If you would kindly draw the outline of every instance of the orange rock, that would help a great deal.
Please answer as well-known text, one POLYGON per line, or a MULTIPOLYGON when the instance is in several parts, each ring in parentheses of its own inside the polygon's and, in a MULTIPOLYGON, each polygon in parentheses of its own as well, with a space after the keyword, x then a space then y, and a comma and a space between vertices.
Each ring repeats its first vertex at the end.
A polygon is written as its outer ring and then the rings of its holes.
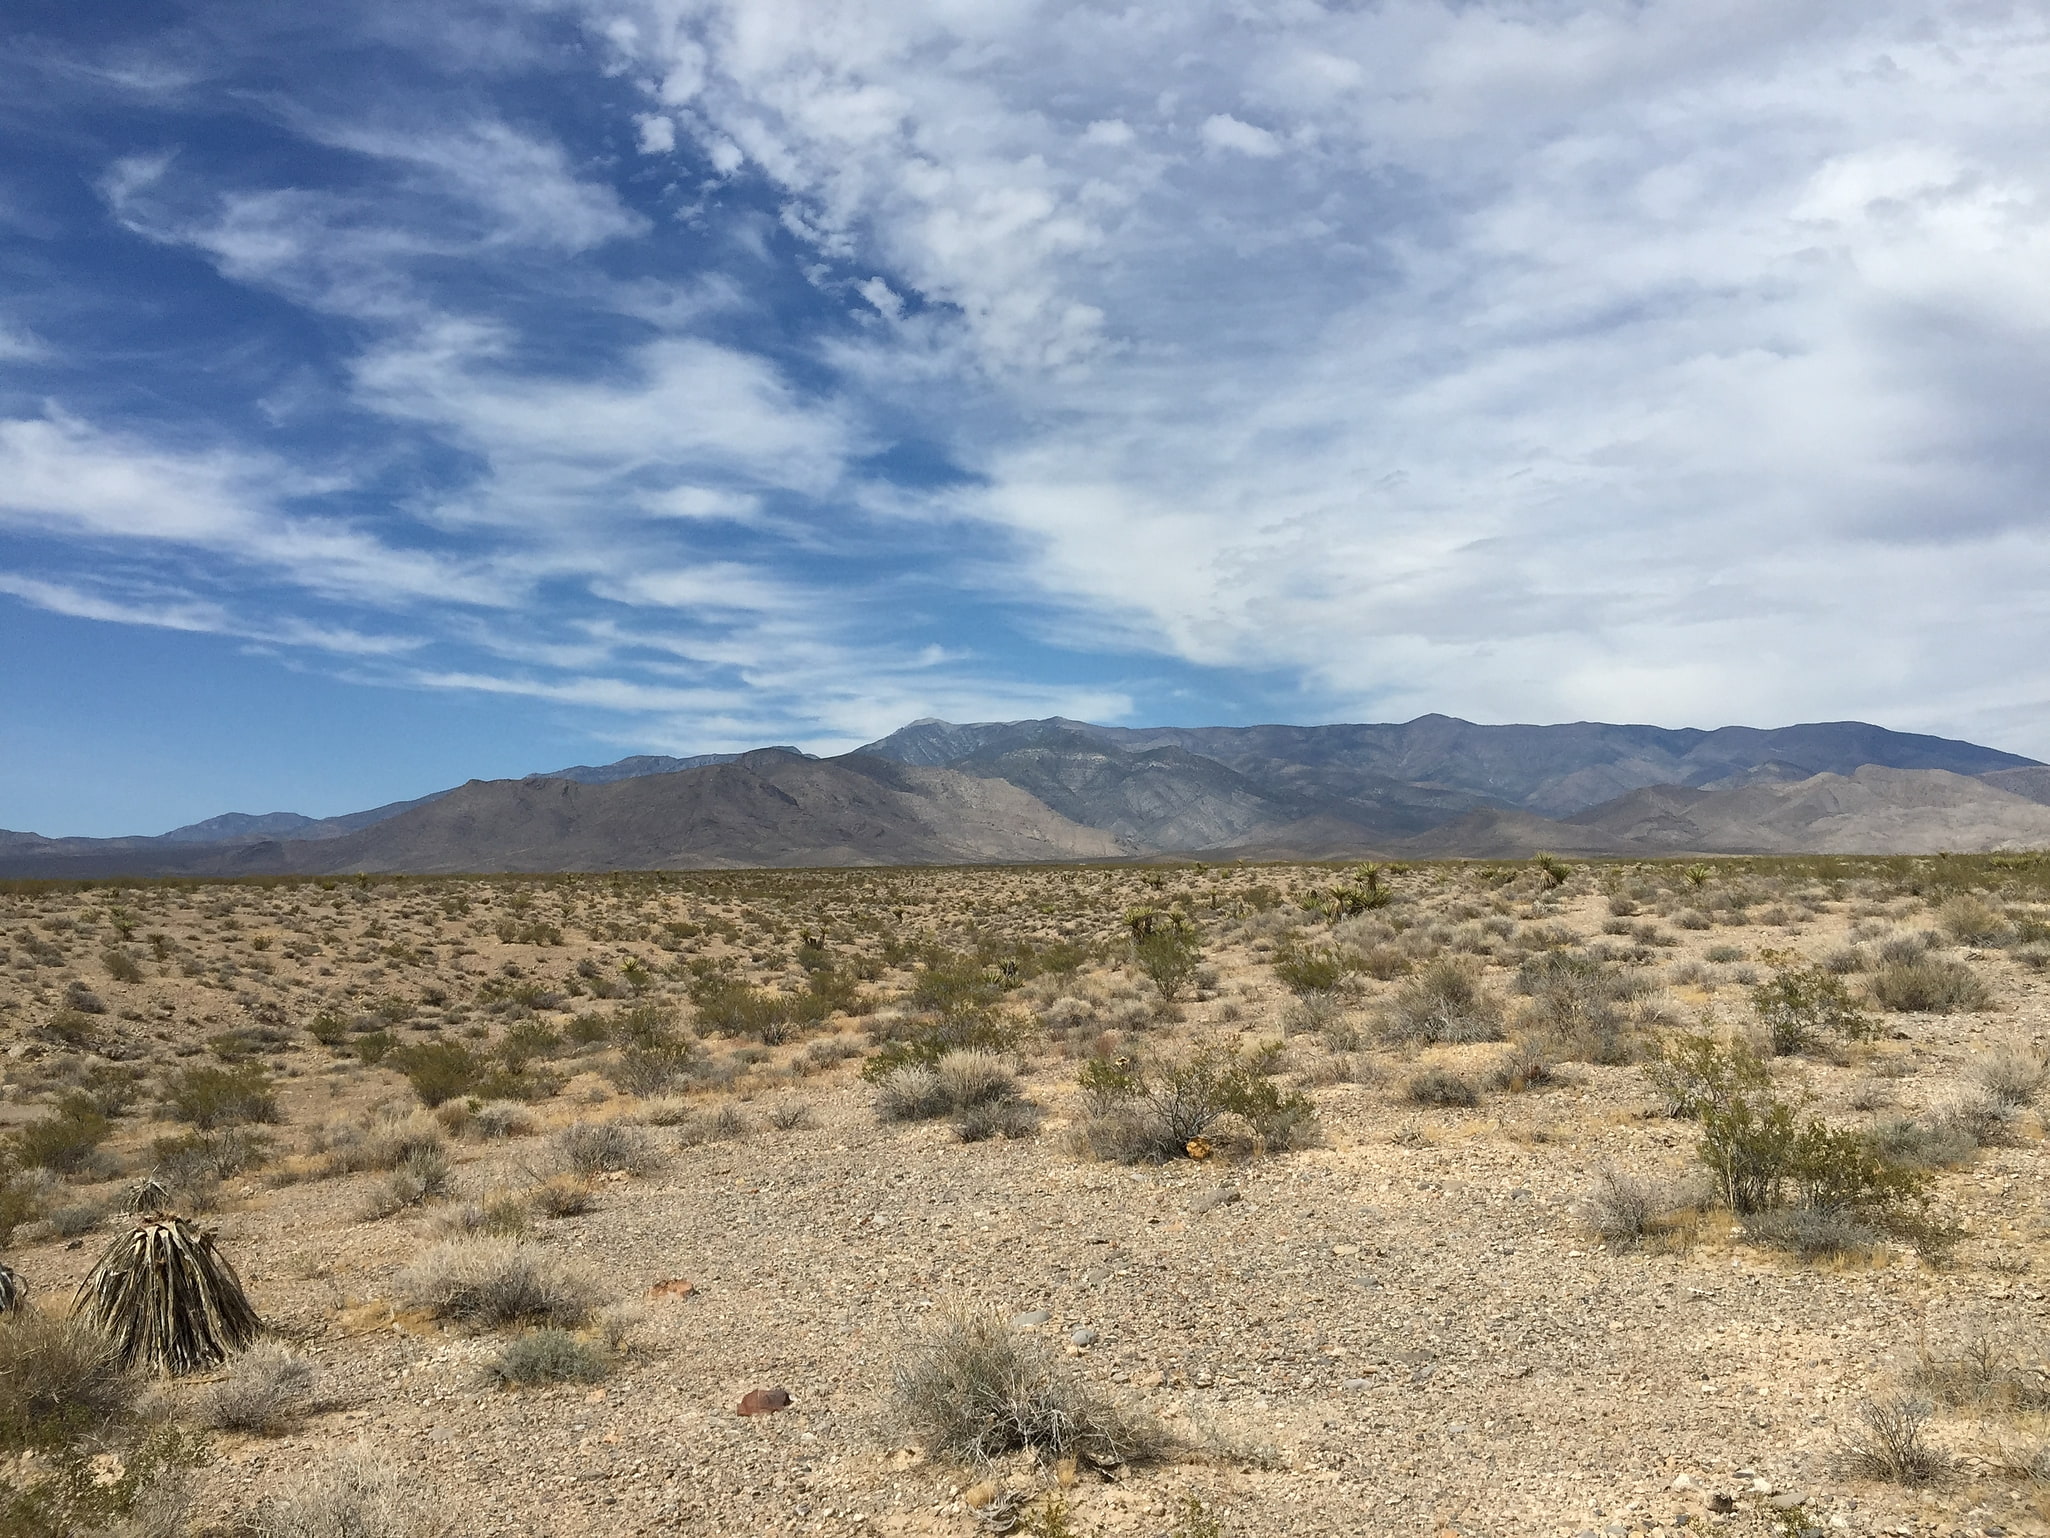
POLYGON ((659 1281, 650 1287, 648 1295, 651 1300, 681 1300, 694 1294, 694 1283, 682 1278, 678 1277, 659 1281))

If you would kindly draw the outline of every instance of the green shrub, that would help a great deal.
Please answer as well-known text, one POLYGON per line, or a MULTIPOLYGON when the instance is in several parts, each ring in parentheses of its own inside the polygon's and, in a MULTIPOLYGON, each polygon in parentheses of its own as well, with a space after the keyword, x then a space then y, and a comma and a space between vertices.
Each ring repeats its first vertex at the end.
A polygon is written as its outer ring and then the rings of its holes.
POLYGON ((1156 930, 1131 941, 1134 964, 1155 986, 1164 1002, 1174 1003, 1202 963, 1202 949, 1193 930, 1176 927, 1156 930))
POLYGON ((63 1096, 52 1112, 15 1130, 7 1139, 12 1160, 21 1167, 46 1169, 58 1174, 76 1174, 90 1166, 99 1147, 112 1133, 111 1121, 98 1110, 87 1095, 74 1091, 63 1096))
POLYGON ((1622 1003, 1644 991, 1643 978, 1583 952, 1548 950, 1527 958, 1518 969, 1515 988, 1530 999, 1519 1014, 1518 1027, 1526 1036, 1543 1037, 1561 1057, 1612 1065, 1628 1062, 1637 1054, 1622 1003))
POLYGON ((1273 965, 1277 979, 1298 996, 1328 993, 1340 988, 1358 968, 1358 962, 1347 953, 1331 946, 1311 946, 1292 942, 1277 951, 1273 965))
MULTIPOLYGON (((403 1047, 386 1054, 391 1064, 405 1076, 423 1105, 432 1108, 476 1090, 484 1078, 488 1065, 480 1055, 458 1042, 435 1041, 403 1047)), ((526 1098, 521 1095, 493 1098, 526 1098)))
POLYGON ((1315 1120, 1314 1104, 1301 1092, 1282 1092, 1232 1047, 1210 1043, 1181 1055, 1143 1059, 1098 1057, 1085 1064, 1077 1079, 1091 1103, 1093 1114, 1079 1128, 1083 1141, 1097 1156, 1125 1163, 1152 1162, 1200 1154, 1205 1148, 1208 1134, 1226 1117, 1235 1117, 1260 1139, 1276 1138, 1279 1146, 1293 1146, 1312 1136, 1315 1120))
POLYGON ((230 1067, 197 1066, 183 1070, 170 1083, 165 1098, 172 1115, 203 1130, 249 1123, 275 1123, 280 1119, 275 1091, 263 1066, 253 1063, 230 1067))
POLYGON ((487 1378, 503 1387, 528 1387, 557 1383, 587 1384, 601 1381, 612 1369, 605 1353, 561 1328, 542 1328, 508 1341, 485 1368, 487 1378))
POLYGON ((1882 965, 1872 976, 1869 985, 1874 999, 1883 1007, 1893 1012, 1933 1013, 1979 1012, 1990 1007, 1991 997, 1984 983, 1963 963, 1925 956, 1911 961, 1893 961, 1882 965))
POLYGON ((723 975, 699 979, 690 990, 701 1028, 712 1033, 756 1039, 767 1045, 777 1045, 793 1037, 796 1017, 790 1001, 785 995, 755 988, 744 982, 723 975))
POLYGON ((1852 997, 1841 975, 1827 967, 1796 965, 1797 959, 1778 953, 1767 953, 1765 959, 1776 967, 1773 977, 1751 989, 1751 1001, 1755 1014, 1767 1031, 1773 1055, 1787 1055, 1810 1050, 1827 1034, 1852 1039, 1866 1039, 1875 1032, 1871 1019, 1852 997))
POLYGON ((141 983, 145 978, 138 961, 124 951, 117 949, 109 949, 102 954, 102 963, 110 977, 115 981, 128 984, 141 983))
POLYGON ((1653 1061, 1645 1066, 1646 1077, 1664 1100, 1668 1115, 1692 1119, 1723 1109, 1740 1096, 1771 1092, 1771 1070, 1741 1041, 1726 1045, 1708 1034, 1680 1034, 1661 1039, 1653 1061))
POLYGON ((860 1076, 869 1083, 878 1084, 905 1066, 935 1067, 942 1058, 955 1051, 1008 1052, 1016 1046, 1016 1032, 991 1015, 980 1011, 969 1011, 947 1016, 921 1026, 906 1039, 887 1042, 864 1063, 860 1076))

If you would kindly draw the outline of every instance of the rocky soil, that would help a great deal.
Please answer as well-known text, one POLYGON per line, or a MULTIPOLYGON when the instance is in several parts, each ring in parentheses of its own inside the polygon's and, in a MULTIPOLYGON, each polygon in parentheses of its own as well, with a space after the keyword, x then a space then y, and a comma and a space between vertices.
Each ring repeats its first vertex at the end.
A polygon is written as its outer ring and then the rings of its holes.
MULTIPOLYGON (((1379 1026, 1404 979, 1355 976, 1310 1029, 1272 963, 1295 940, 1475 957, 1515 1030, 1517 966, 1545 946, 1592 954, 1653 984, 1629 1004, 1637 1048, 1679 1029, 1751 1030, 1749 988, 1781 950, 1811 959, 1931 929, 1967 878, 2003 927, 1939 949, 1990 989, 1990 1008, 1957 1014, 1873 1012, 1881 1032, 1775 1065, 1837 1123, 1938 1115, 1996 1045, 2044 1042, 2050 1004, 2034 934, 2042 897, 1995 867, 1841 861, 1817 867, 1723 862, 1697 880, 1662 864, 1579 867, 1558 888, 1530 868, 1424 867, 1392 875, 1393 905, 1337 922, 1300 905, 1352 877, 1324 867, 858 872, 21 889, 0 897, 7 1126, 22 1127, 96 1073, 139 1071, 139 1094, 92 1165, 61 1183, 32 1175, 44 1215, 19 1227, 5 1255, 47 1307, 65 1300, 120 1219, 113 1209, 176 1123, 152 1117, 153 1098, 178 1069, 254 1052, 281 1091, 269 1157, 227 1180, 207 1216, 265 1318, 318 1364, 318 1400, 279 1437, 217 1433, 197 1519, 220 1528, 335 1450, 364 1442, 470 1533, 961 1534, 989 1530, 1006 1488, 1028 1495, 1029 1531, 1117 1534, 1617 1534, 1703 1527, 1739 1532, 2047 1533, 2044 1486, 2000 1466, 1999 1450, 2041 1443, 2040 1415, 1940 1410, 1929 1431, 1956 1471, 1922 1491, 1856 1475, 1844 1459, 1862 1404, 1981 1339, 2040 1363, 2050 1259, 2042 1122, 2028 1110, 1936 1183, 1936 1209, 1963 1232, 1942 1264, 1898 1242, 1817 1264, 1757 1244, 1710 1202, 1657 1244, 1613 1250, 1589 1231, 1582 1203, 1605 1166, 1681 1185, 1696 1178, 1698 1125, 1668 1116, 1639 1065, 1560 1061, 1557 1083, 1449 1109, 1411 1104, 1404 1086, 1425 1066, 1485 1082, 1504 1047, 1388 1045, 1379 1026), (481 1375, 505 1336, 451 1329, 404 1307, 394 1277, 429 1241, 438 1203, 366 1218, 384 1172, 319 1177, 321 1131, 415 1104, 406 1078, 356 1050, 365 1035, 490 1047, 524 1020, 564 1034, 530 1132, 488 1140, 451 1109, 454 1198, 524 1191, 546 1172, 550 1130, 578 1120, 633 1120, 660 1152, 646 1174, 605 1173, 586 1213, 531 1219, 533 1237, 638 1307, 615 1369, 601 1384, 503 1390, 481 1375), (1159 1417, 1180 1451, 1112 1480, 1014 1460, 974 1469, 931 1455, 889 1411, 893 1369, 939 1319, 992 1309, 1098 1392, 1159 1417), (1278 1079, 1313 1096, 1319 1145, 1274 1154, 1223 1136, 1207 1156, 1126 1168, 1077 1153, 1078 1063, 1092 1052, 1160 1050, 1203 1039, 1279 1046, 1278 1079), (915 1026, 914 988, 942 951, 984 959, 1043 1123, 1036 1138, 963 1143, 947 1121, 882 1123, 858 1070, 874 1039, 915 1026), (772 1045, 705 1030, 692 1075, 658 1102, 617 1088, 607 1043, 573 1046, 573 1022, 660 1002, 689 1024, 693 960, 793 991, 822 953, 860 984, 861 1002, 772 1045), (1139 904, 1191 913, 1205 947, 1192 998, 1169 1007, 1126 961, 1124 914, 1139 904), (741 1417, 744 1393, 787 1388, 789 1409, 741 1417), (133 982, 110 977, 108 955, 134 958, 133 982)), ((172 1384, 168 1402, 186 1414, 203 1385, 172 1384)))

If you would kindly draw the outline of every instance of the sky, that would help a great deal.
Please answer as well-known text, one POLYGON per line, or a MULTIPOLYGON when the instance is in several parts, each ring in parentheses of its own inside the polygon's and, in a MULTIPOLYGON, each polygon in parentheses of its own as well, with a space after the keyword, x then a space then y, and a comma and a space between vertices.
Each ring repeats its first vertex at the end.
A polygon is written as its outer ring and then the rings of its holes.
POLYGON ((227 810, 339 813, 461 782, 647 752, 852 747, 918 717, 1196 724, 1413 718, 1722 725, 1853 718, 2050 754, 2050 5, 1873 0, 1251 0, 1139 6, 998 0, 571 0, 14 4, 0 23, 0 826, 66 835, 153 832, 227 810))

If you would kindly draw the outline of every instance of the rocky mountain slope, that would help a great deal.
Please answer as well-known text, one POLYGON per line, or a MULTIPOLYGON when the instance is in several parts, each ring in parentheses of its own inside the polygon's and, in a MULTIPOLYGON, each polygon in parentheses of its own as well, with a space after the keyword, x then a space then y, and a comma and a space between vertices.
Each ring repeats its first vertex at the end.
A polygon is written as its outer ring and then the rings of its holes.
POLYGON ((358 870, 461 871, 933 863, 1199 854, 1209 858, 1514 857, 1542 849, 1590 855, 1767 852, 1916 852, 2050 846, 2050 768, 1991 748, 1850 722, 1701 731, 1595 724, 1489 727, 1433 715, 1400 725, 1123 729, 1061 719, 963 725, 926 719, 844 757, 822 761, 788 748, 682 758, 648 756, 463 787, 338 818, 230 814, 150 839, 55 839, 0 831, 0 876, 233 875, 358 870))

